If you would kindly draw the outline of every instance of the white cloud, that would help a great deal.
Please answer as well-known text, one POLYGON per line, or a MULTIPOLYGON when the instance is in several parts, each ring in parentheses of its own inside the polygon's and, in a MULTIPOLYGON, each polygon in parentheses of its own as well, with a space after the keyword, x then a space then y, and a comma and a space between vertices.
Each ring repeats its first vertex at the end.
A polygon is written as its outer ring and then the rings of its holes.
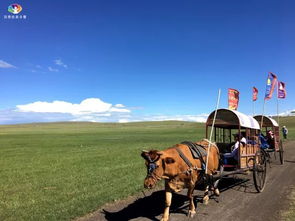
POLYGON ((113 106, 119 108, 123 108, 126 107, 122 104, 117 104, 113 106))
POLYGON ((75 115, 83 115, 109 113, 115 112, 118 113, 130 113, 130 110, 129 110, 125 108, 121 108, 113 107, 113 105, 109 103, 107 103, 103 101, 98 98, 89 98, 84 100, 79 104, 75 104, 63 101, 44 102, 40 101, 23 105, 17 105, 17 110, 21 112, 27 112, 50 113, 65 113, 75 115))
MULTIPOLYGON (((82 112, 83 108, 79 109, 76 105, 80 106, 82 102, 79 104, 74 104, 66 102, 60 101, 50 103, 46 102, 35 102, 30 104, 24 105, 18 105, 16 109, 4 110, 0 110, 0 124, 30 123, 33 122, 46 122, 69 121, 77 121, 100 122, 114 122, 123 123, 132 122, 155 121, 162 121, 175 120, 180 121, 201 122, 205 122, 207 118, 203 115, 177 115, 173 116, 159 115, 148 115, 142 116, 134 115, 124 110, 121 112, 111 112, 111 107, 109 111, 101 112, 96 112, 95 108, 91 110, 83 111, 82 112)), ((103 110, 104 108, 100 109, 103 110)))
POLYGON ((15 109, 5 110, 0 110, 0 124, 22 123, 39 122, 73 121, 103 122, 117 122, 121 123, 145 121, 166 121, 171 120, 197 122, 205 122, 207 118, 208 114, 190 115, 134 115, 129 108, 127 108, 122 104, 113 104, 105 102, 98 98, 88 98, 78 103, 72 103, 64 101, 59 101, 57 100, 52 102, 38 101, 26 104, 17 105, 15 109))
MULTIPOLYGON (((117 122, 119 123, 153 121, 179 121, 202 122, 206 122, 208 114, 202 114, 190 115, 186 114, 170 115, 140 115, 132 113, 133 109, 122 104, 113 104, 105 102, 98 98, 89 98, 77 103, 72 103, 64 101, 55 101, 51 102, 39 101, 27 104, 17 105, 15 109, 4 110, 0 110, 0 124, 28 123, 33 122, 45 122, 68 121, 78 121, 101 122, 117 122)), ((280 116, 295 116, 295 109, 280 113, 280 116)))
POLYGON ((170 121, 174 120, 179 121, 183 121, 200 122, 206 122, 208 115, 209 114, 202 114, 198 115, 174 115, 170 116, 164 115, 160 115, 148 116, 143 119, 146 121, 170 121))
POLYGON ((6 62, 2 60, 0 60, 0 68, 17 68, 15 66, 6 62))
POLYGON ((181 121, 198 122, 202 122, 202 123, 206 122, 207 118, 209 114, 201 114, 197 115, 154 115, 136 116, 126 116, 123 118, 119 118, 117 121, 117 122, 122 123, 132 122, 151 121, 181 121))
POLYGON ((58 59, 54 60, 55 64, 61 66, 65 68, 69 68, 68 67, 65 63, 63 63, 61 59, 58 59))
POLYGON ((127 123, 131 121, 128 119, 119 119, 118 122, 121 123, 127 123))
POLYGON ((288 110, 279 114, 279 116, 295 116, 295 109, 291 110, 288 110))
POLYGON ((113 107, 109 110, 112 112, 121 112, 130 113, 131 111, 127 109, 124 109, 113 107))
POLYGON ((54 72, 58 72, 60 70, 50 67, 49 65, 48 69, 49 71, 54 72))

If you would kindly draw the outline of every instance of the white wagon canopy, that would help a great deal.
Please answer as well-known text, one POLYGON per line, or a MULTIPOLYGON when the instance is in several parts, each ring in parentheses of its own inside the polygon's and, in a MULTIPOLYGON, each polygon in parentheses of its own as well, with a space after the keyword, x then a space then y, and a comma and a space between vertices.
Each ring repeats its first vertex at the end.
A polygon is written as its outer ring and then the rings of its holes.
MULTIPOLYGON (((226 109, 218 109, 217 112, 215 123, 215 127, 223 128, 240 129, 247 129, 245 128, 260 130, 260 128, 259 124, 256 119, 250 116, 248 116, 240 112, 232 110, 226 109)), ((214 117, 215 111, 214 111, 208 116, 206 124, 208 126, 212 126, 214 117)))
MULTIPOLYGON (((263 123, 262 127, 279 127, 278 123, 272 118, 265 116, 263 116, 263 123)), ((262 115, 258 115, 254 116, 255 119, 261 123, 262 117, 262 115)))

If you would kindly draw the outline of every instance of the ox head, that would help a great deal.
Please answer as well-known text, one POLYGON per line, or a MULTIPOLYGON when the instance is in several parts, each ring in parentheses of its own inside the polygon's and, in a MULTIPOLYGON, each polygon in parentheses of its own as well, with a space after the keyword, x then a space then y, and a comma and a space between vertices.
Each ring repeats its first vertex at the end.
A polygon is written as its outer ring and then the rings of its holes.
POLYGON ((157 182, 162 178, 166 178, 165 173, 165 168, 167 163, 174 163, 174 161, 172 158, 168 157, 165 158, 165 155, 163 151, 151 150, 149 151, 142 151, 141 156, 145 159, 145 163, 147 168, 147 175, 144 181, 144 187, 150 189, 154 188, 157 182))

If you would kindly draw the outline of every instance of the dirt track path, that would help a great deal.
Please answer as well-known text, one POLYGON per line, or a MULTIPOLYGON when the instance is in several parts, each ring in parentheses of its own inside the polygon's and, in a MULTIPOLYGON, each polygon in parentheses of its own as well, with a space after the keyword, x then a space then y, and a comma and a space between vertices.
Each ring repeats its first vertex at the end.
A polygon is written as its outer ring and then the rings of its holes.
MULTIPOLYGON (((278 159, 272 163, 271 168, 268 167, 266 187, 262 193, 257 193, 253 185, 252 174, 248 176, 240 176, 233 179, 229 179, 220 184, 221 194, 218 198, 212 198, 207 206, 200 203, 197 204, 197 215, 192 219, 186 218, 186 213, 188 209, 187 199, 184 194, 173 194, 170 221, 194 220, 202 221, 219 220, 217 221, 246 220, 257 221, 264 220, 275 221, 280 220, 280 212, 288 206, 287 194, 295 187, 295 141, 284 143, 285 151, 285 161, 284 165, 280 165, 278 159)), ((160 191, 150 192, 146 191, 144 197, 143 193, 136 197, 131 197, 128 199, 106 206, 101 210, 82 218, 77 221, 92 221, 96 220, 103 221, 123 221, 127 220, 138 221, 159 220, 163 211, 164 199, 164 192, 160 191)), ((195 191, 197 202, 203 192, 195 191)))

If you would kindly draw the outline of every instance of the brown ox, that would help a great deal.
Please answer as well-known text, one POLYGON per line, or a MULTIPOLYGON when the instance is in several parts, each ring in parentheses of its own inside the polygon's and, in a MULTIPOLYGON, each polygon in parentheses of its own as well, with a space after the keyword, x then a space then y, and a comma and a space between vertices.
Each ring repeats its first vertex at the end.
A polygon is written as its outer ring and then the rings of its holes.
MULTIPOLYGON (((144 181, 144 187, 149 189, 154 188, 157 182, 161 179, 165 179, 165 184, 166 202, 163 216, 161 221, 167 221, 169 218, 169 210, 172 198, 172 192, 179 192, 184 188, 188 188, 188 192, 187 195, 190 202, 188 214, 189 217, 193 217, 196 212, 193 200, 193 191, 197 182, 202 178, 202 174, 204 174, 204 170, 202 171, 201 159, 194 159, 187 145, 183 144, 179 144, 162 151, 153 150, 147 151, 143 151, 141 155, 146 161, 148 172, 147 176, 144 181), (193 166, 192 171, 176 149, 178 147, 193 166)), ((219 150, 215 144, 211 144, 208 162, 207 171, 210 177, 217 171, 219 164, 219 150)), ((209 141, 205 139, 195 144, 204 146, 208 155, 208 147, 209 141)), ((209 187, 207 184, 205 195, 203 201, 206 205, 209 199, 208 194, 209 187)), ((217 187, 214 191, 216 195, 220 195, 217 187)), ((207 157, 203 157, 205 163, 207 157)))

